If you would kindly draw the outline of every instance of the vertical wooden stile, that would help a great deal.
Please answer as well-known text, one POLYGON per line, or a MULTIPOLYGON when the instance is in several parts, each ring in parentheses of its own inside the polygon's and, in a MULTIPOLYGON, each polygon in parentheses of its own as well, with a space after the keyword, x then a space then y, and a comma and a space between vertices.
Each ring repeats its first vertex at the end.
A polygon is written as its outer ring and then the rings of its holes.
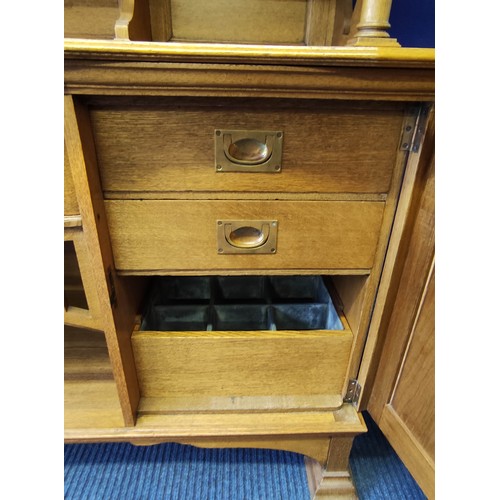
POLYGON ((135 314, 132 298, 127 294, 127 290, 115 273, 112 253, 103 203, 90 123, 86 108, 71 96, 65 96, 65 135, 67 151, 81 213, 83 232, 89 252, 89 258, 94 274, 96 293, 100 300, 101 324, 104 331, 126 426, 134 425, 135 415, 139 400, 139 392, 130 337, 133 329, 135 314), (113 286, 115 298, 113 305, 110 300, 111 286, 113 286))

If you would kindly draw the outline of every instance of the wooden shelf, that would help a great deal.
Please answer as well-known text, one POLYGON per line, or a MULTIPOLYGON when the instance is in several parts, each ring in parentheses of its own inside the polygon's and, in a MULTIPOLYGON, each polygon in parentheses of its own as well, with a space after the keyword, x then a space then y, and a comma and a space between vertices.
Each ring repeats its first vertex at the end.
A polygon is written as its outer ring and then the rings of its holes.
POLYGON ((70 443, 93 442, 130 442, 136 445, 152 445, 164 442, 172 442, 209 448, 264 448, 290 451, 303 454, 323 464, 327 460, 332 436, 342 439, 351 439, 356 435, 366 431, 366 426, 362 417, 351 405, 344 405, 343 409, 333 412, 300 412, 296 413, 284 412, 269 413, 199 414, 139 415, 135 427, 79 429, 65 428, 65 442, 70 443))
POLYGON ((364 422, 352 406, 345 405, 337 411, 315 412, 295 412, 237 413, 201 414, 195 413, 179 415, 175 414, 163 415, 140 415, 137 422, 137 430, 143 434, 168 430, 168 434, 180 437, 255 436, 276 435, 286 436, 293 435, 307 435, 326 436, 338 431, 349 432, 362 432, 366 430, 364 422))
POLYGON ((64 347, 65 353, 65 381, 64 386, 65 408, 65 428, 100 428, 123 427, 123 419, 104 336, 103 332, 90 331, 66 326, 64 347))
POLYGON ((78 429, 66 429, 66 442, 117 441, 150 442, 156 440, 157 442, 174 440, 179 441, 191 441, 204 438, 219 439, 250 437, 280 436, 285 437, 293 436, 326 437, 336 433, 354 434, 367 431, 362 418, 351 405, 344 405, 340 410, 332 412, 297 412, 241 413, 185 414, 139 415, 135 427, 121 428, 94 428, 91 432, 78 429))

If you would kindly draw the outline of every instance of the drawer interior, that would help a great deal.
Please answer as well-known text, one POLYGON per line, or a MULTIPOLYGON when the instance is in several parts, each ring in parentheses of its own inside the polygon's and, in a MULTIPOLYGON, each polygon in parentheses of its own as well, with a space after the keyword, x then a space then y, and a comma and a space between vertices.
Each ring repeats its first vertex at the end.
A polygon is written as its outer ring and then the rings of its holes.
POLYGON ((185 331, 270 330, 344 330, 327 289, 320 276, 204 276, 202 277, 164 277, 156 280, 150 295, 147 310, 141 324, 141 331, 172 331, 181 330, 185 331))
POLYGON ((185 412, 236 411, 291 411, 332 410, 341 406, 353 336, 346 319, 336 302, 334 290, 321 276, 204 276, 198 277, 159 277, 153 281, 142 318, 132 338, 141 395, 140 413, 145 414, 185 412))

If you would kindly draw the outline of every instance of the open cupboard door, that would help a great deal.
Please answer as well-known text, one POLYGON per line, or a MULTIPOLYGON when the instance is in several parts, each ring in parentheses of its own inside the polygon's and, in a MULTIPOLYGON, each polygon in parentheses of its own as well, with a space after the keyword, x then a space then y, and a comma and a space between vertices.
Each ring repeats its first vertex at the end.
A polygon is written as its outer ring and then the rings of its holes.
POLYGON ((366 385, 361 406, 367 409, 428 498, 434 498, 435 455, 435 386, 435 351, 434 347, 435 277, 434 254, 435 245, 434 172, 434 148, 427 152, 423 151, 419 161, 418 187, 411 203, 411 220, 407 221, 405 242, 399 250, 396 262, 400 278, 391 282, 388 296, 393 298, 387 301, 381 318, 379 331, 373 358, 379 361, 372 366, 373 374, 365 380, 373 380, 371 389, 366 385))

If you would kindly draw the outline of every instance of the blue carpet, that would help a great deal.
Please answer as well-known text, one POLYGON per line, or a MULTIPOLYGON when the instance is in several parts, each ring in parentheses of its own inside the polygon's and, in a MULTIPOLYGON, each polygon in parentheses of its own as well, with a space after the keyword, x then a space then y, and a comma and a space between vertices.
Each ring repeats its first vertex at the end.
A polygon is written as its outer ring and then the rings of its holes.
MULTIPOLYGON (((64 446, 65 474, 64 494, 66 500, 269 500, 310 500, 303 455, 281 451, 250 449, 205 449, 176 444, 165 444, 143 447, 136 446, 126 443, 107 443, 103 444, 68 444, 64 446)), ((364 413, 370 432, 355 438, 350 461, 360 500, 394 499, 399 500, 426 499, 415 482, 369 415, 364 413)))
POLYGON ((145 447, 138 447, 125 443, 111 444, 83 444, 65 445, 65 498, 69 500, 113 500, 157 500, 267 500, 309 500, 309 493, 302 455, 279 451, 251 449, 205 449, 175 444, 164 444, 145 447))
POLYGON ((355 483, 360 500, 416 500, 427 499, 423 493, 376 424, 367 412, 362 412, 369 432, 355 437, 351 452, 350 459, 351 472, 355 483))

